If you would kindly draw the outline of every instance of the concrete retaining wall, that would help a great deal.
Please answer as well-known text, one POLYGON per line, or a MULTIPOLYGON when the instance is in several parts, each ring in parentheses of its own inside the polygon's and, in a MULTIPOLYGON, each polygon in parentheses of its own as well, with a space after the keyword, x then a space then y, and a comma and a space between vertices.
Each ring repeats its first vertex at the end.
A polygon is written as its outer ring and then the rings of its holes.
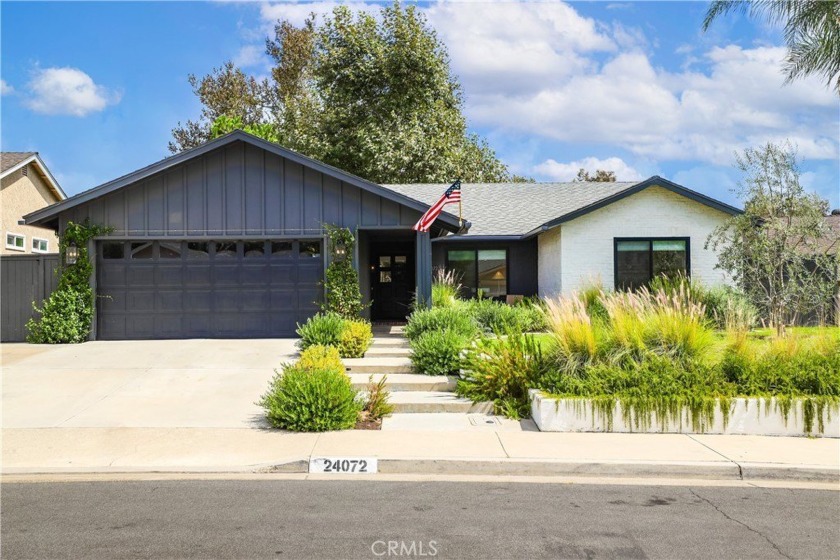
POLYGON ((724 426, 724 415, 717 407, 712 422, 701 431, 693 431, 689 410, 683 410, 681 421, 664 423, 652 413, 649 427, 626 423, 619 403, 612 413, 612 426, 608 426, 610 418, 594 409, 590 401, 579 399, 555 399, 547 397, 537 390, 530 390, 532 417, 541 431, 564 432, 608 432, 626 433, 631 432, 654 433, 689 433, 794 436, 818 435, 823 437, 840 438, 840 405, 828 406, 823 412, 824 431, 820 434, 818 422, 815 418, 812 434, 806 432, 801 400, 793 405, 786 419, 776 405, 775 400, 765 401, 761 399, 732 399, 727 422, 724 426))

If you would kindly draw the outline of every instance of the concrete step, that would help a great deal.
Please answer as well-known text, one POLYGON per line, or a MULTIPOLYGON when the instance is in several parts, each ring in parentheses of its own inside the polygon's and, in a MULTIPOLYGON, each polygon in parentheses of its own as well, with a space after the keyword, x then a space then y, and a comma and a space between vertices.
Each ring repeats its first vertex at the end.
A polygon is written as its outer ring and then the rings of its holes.
POLYGON ((367 374, 374 373, 397 374, 405 374, 412 373, 412 368, 410 359, 406 357, 367 357, 363 358, 342 359, 348 374, 367 374))
POLYGON ((409 348, 410 346, 408 340, 403 337, 374 337, 370 348, 379 347, 390 347, 409 348))
POLYGON ((398 325, 384 326, 376 325, 372 329, 375 336, 391 335, 396 336, 401 336, 404 332, 405 325, 398 325))
POLYGON ((394 413, 465 413, 488 412, 492 411, 492 403, 474 403, 470 400, 461 398, 450 392, 434 391, 406 391, 391 393, 389 402, 394 405, 394 413))
MULTIPOLYGON (((387 374, 387 378, 386 385, 393 395, 397 392, 416 391, 454 391, 457 383, 457 379, 453 377, 441 376, 432 376, 416 374, 387 374)), ((355 389, 366 389, 369 383, 369 378, 371 374, 362 374, 356 373, 350 375, 351 381, 355 389)), ((384 374, 373 374, 373 382, 379 382, 384 374)))
POLYGON ((372 346, 366 352, 365 357, 409 357, 411 353, 410 347, 404 346, 372 346))

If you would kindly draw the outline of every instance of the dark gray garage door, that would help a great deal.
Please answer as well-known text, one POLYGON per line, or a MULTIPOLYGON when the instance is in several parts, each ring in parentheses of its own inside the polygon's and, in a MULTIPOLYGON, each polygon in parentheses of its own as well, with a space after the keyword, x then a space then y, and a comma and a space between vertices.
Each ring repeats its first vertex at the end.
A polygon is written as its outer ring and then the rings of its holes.
POLYGON ((243 241, 147 241, 101 242, 97 259, 98 295, 98 338, 106 340, 168 338, 209 338, 282 337, 293 336, 297 324, 317 312, 323 276, 323 262, 320 240, 247 240, 243 241))

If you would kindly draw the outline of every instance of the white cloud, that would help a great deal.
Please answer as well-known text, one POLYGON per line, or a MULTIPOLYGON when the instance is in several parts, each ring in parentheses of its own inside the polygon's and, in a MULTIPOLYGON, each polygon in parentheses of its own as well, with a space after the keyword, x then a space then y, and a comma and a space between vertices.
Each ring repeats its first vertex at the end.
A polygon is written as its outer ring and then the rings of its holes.
POLYGON ((562 84, 569 76, 590 70, 594 64, 584 54, 616 50, 616 44, 593 19, 581 17, 572 7, 560 2, 481 4, 479 15, 475 3, 436 3, 426 10, 426 15, 448 49, 454 70, 470 96, 497 93, 520 95, 537 90, 562 84))
POLYGON ((340 4, 346 4, 353 12, 366 11, 374 15, 378 14, 381 4, 374 3, 354 2, 324 1, 309 2, 286 1, 277 3, 263 3, 260 7, 260 18, 269 25, 269 29, 273 32, 273 25, 279 20, 287 20, 297 26, 301 26, 312 12, 319 15, 331 13, 334 7, 340 4))
POLYGON ((81 117, 93 112, 102 111, 108 104, 115 104, 119 102, 121 95, 95 83, 89 75, 78 69, 69 67, 57 68, 37 69, 28 85, 32 97, 26 101, 27 106, 35 112, 46 114, 63 114, 81 117))
POLYGON ((535 166, 532 171, 540 180, 563 181, 571 181, 576 177, 580 169, 584 169, 593 174, 597 170, 614 171, 618 181, 634 181, 643 179, 641 174, 618 157, 611 157, 604 159, 593 157, 587 157, 580 160, 564 163, 557 162, 553 159, 549 159, 535 166))
MULTIPOLYGON (((681 70, 656 67, 651 61, 647 39, 641 30, 582 16, 572 6, 555 0, 544 2, 497 3, 437 2, 421 9, 449 51, 453 71, 464 85, 466 113, 472 125, 479 125, 492 136, 524 135, 552 140, 616 147, 650 161, 697 160, 718 165, 731 166, 734 151, 766 142, 789 139, 798 146, 803 159, 834 159, 838 158, 838 116, 836 95, 816 79, 801 80, 785 86, 781 69, 785 48, 769 46, 742 47, 733 45, 708 49, 683 45, 676 50, 688 59, 681 70)), ((328 13, 338 2, 326 1, 310 3, 288 2, 262 5, 261 12, 265 25, 284 18, 300 25, 310 12, 328 13)), ((382 5, 352 2, 351 9, 377 13, 382 5)))
POLYGON ((14 92, 14 88, 10 85, 4 80, 0 79, 0 95, 6 95, 10 94, 14 92))
POLYGON ((238 53, 233 59, 234 64, 242 68, 246 68, 250 67, 259 66, 266 60, 264 54, 264 47, 261 45, 246 45, 241 47, 238 53))

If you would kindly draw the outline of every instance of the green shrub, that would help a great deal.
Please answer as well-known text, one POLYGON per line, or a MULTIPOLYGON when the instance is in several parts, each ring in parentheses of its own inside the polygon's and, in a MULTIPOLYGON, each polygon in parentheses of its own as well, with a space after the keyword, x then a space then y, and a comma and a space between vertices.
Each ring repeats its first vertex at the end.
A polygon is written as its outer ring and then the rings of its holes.
POLYGON ((330 346, 313 345, 308 347, 302 351, 296 365, 300 368, 308 371, 321 370, 325 370, 342 373, 346 371, 340 359, 338 348, 330 346))
POLYGON ((691 428, 701 430, 711 424, 716 409, 727 410, 730 398, 736 394, 736 387, 727 380, 719 370, 697 361, 676 361, 669 357, 648 352, 641 359, 619 363, 600 362, 591 364, 578 375, 569 375, 554 370, 539 380, 539 388, 559 398, 582 398, 590 400, 598 413, 606 418, 610 427, 615 404, 620 403, 624 421, 636 429, 648 429, 653 414, 664 423, 679 424, 683 410, 687 408, 690 412, 691 428))
POLYGON ((308 319, 303 325, 298 324, 297 333, 301 338, 298 344, 302 350, 314 345, 329 346, 339 346, 342 334, 345 324, 345 319, 336 313, 319 313, 308 319))
POLYGON ((344 358, 362 358, 370 345, 373 337, 371 325, 365 321, 345 321, 338 343, 340 356, 344 358))
POLYGON ((352 232, 348 229, 325 223, 324 227, 329 240, 330 261, 325 274, 325 300, 322 306, 322 311, 329 313, 335 313, 347 319, 358 319, 366 306, 363 302, 359 282, 358 274, 352 263, 353 248, 356 240, 352 232))
POLYGON ((482 331, 487 333, 504 332, 514 330, 522 332, 536 332, 545 331, 547 327, 544 317, 539 307, 530 302, 522 302, 511 305, 488 299, 475 299, 463 303, 464 310, 472 316, 482 331))
POLYGON ((72 265, 63 265, 60 269, 60 276, 56 288, 40 309, 33 303, 33 308, 40 317, 30 319, 25 325, 28 332, 27 341, 31 343, 48 343, 52 344, 84 342, 89 337, 94 309, 94 295, 90 285, 93 268, 87 249, 88 240, 108 233, 114 229, 91 224, 86 218, 83 223, 68 222, 59 238, 59 261, 65 263, 66 249, 73 243, 78 251, 76 263, 72 265))
POLYGON ((267 418, 272 426, 294 431, 317 432, 354 428, 362 405, 357 399, 357 392, 353 389, 349 378, 346 374, 329 369, 306 369, 297 365, 284 365, 282 373, 276 374, 270 385, 269 389, 257 403, 265 409, 267 418))
POLYGON ((431 330, 424 332, 419 336, 411 341, 411 359, 413 367, 416 372, 431 375, 458 375, 462 364, 462 351, 470 344, 471 338, 459 333, 446 329, 444 330, 431 330))
POLYGON ((528 389, 535 386, 549 370, 550 364, 543 356, 539 345, 532 336, 514 331, 503 337, 480 339, 476 345, 468 349, 464 362, 465 378, 458 382, 457 390, 458 394, 474 401, 492 401, 496 413, 515 418, 526 418, 530 416, 530 403, 528 397, 528 389))
POLYGON ((380 419, 393 413, 394 406, 388 402, 390 397, 390 392, 387 388, 387 375, 383 375, 379 382, 374 382, 372 373, 369 377, 369 381, 367 389, 367 397, 359 418, 364 421, 375 421, 380 419))
POLYGON ((29 332, 27 342, 38 344, 80 343, 86 341, 90 332, 92 313, 91 298, 91 289, 78 290, 71 286, 66 286, 55 291, 44 301, 41 310, 33 305, 34 310, 41 315, 39 319, 30 318, 26 325, 29 332))
POLYGON ((480 329, 474 319, 459 306, 450 307, 417 309, 410 315, 404 332, 409 341, 413 341, 425 332, 446 330, 470 339, 476 337, 480 329))
POLYGON ((736 385, 740 394, 755 395, 819 396, 840 397, 840 341, 829 337, 818 338, 808 343, 791 336, 783 339, 774 339, 768 344, 750 344, 745 337, 737 336, 726 350, 720 366, 725 377, 736 385))

